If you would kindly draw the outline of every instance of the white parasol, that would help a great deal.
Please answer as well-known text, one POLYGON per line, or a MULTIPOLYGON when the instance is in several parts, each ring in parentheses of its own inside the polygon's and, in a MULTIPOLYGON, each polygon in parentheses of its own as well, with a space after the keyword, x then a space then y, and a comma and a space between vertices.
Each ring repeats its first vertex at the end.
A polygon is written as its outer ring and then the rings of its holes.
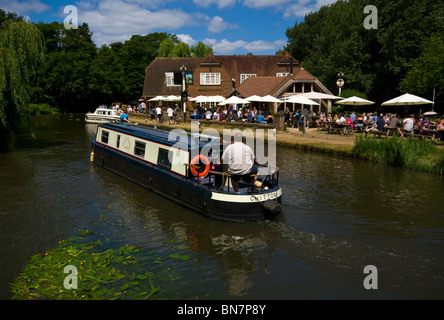
POLYGON ((302 95, 295 95, 285 100, 288 103, 295 103, 307 105, 319 105, 318 103, 309 99, 302 95))
POLYGON ((336 103, 336 104, 353 105, 370 105, 375 103, 375 102, 361 98, 356 96, 353 96, 337 102, 336 103))
POLYGON ((236 96, 233 96, 219 103, 219 105, 236 104, 246 104, 251 103, 248 100, 240 98, 236 96))
POLYGON ((429 104, 433 104, 433 102, 429 100, 425 99, 421 97, 406 93, 406 94, 400 96, 382 103, 382 105, 394 106, 395 105, 414 105, 429 104))

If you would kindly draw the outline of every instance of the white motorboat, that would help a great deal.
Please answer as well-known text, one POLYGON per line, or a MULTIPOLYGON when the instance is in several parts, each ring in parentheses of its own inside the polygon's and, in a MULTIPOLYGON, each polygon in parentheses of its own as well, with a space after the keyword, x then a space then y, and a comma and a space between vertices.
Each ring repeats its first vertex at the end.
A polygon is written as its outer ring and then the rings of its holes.
POLYGON ((100 123, 119 122, 121 113, 117 110, 113 109, 102 108, 100 107, 96 109, 94 113, 87 113, 85 116, 85 122, 88 123, 95 123, 102 124, 100 123))

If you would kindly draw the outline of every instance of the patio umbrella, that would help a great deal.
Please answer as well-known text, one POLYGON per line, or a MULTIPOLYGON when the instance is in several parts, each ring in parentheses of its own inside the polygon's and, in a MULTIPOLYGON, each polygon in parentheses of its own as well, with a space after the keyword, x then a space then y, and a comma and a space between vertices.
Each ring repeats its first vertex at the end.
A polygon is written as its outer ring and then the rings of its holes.
POLYGON ((165 97, 161 96, 157 96, 151 99, 148 100, 150 101, 162 101, 166 99, 165 97))
POLYGON ((223 101, 226 100, 225 97, 218 95, 214 96, 208 96, 206 100, 206 102, 214 102, 218 103, 223 101))
POLYGON ((437 115, 437 112, 431 111, 427 111, 429 112, 426 112, 422 115, 430 116, 437 115))
POLYGON ((171 96, 167 96, 165 99, 165 100, 170 101, 177 101, 181 100, 181 97, 179 96, 169 95, 171 96))
POLYGON ((319 105, 318 103, 309 99, 302 95, 295 95, 285 100, 288 103, 295 103, 307 105, 319 105))
POLYGON ((392 106, 401 105, 411 105, 432 104, 433 102, 429 100, 425 99, 421 97, 406 93, 406 94, 400 96, 382 103, 382 105, 392 106))
POLYGON ((219 103, 219 105, 236 104, 248 104, 249 102, 248 100, 240 98, 236 96, 233 96, 219 103))
POLYGON ((356 96, 353 96, 346 99, 336 102, 336 104, 353 105, 355 106, 360 105, 370 105, 376 103, 356 96))
POLYGON ((257 96, 258 95, 255 95, 245 98, 246 100, 251 101, 262 102, 263 97, 257 96))
POLYGON ((302 94, 309 99, 319 99, 323 100, 334 99, 342 99, 342 97, 335 96, 330 94, 320 93, 322 92, 317 92, 311 91, 313 92, 306 92, 302 94))
POLYGON ((280 103, 283 102, 283 101, 270 95, 265 95, 267 96, 261 97, 261 102, 269 102, 273 103, 276 102, 280 103))

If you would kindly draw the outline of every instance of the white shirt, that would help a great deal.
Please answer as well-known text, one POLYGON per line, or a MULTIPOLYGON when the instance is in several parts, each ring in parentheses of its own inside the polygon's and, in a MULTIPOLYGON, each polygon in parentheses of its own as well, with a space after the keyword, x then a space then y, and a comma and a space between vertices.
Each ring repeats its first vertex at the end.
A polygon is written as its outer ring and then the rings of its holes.
POLYGON ((243 143, 241 142, 235 142, 227 147, 223 153, 222 157, 223 163, 228 165, 228 173, 234 175, 244 175, 249 173, 254 163, 255 156, 251 148, 243 143))
POLYGON ((160 107, 157 107, 156 110, 156 112, 158 115, 161 114, 162 111, 160 107))
POLYGON ((172 108, 168 108, 167 111, 168 117, 173 117, 173 109, 172 108))
POLYGON ((413 129, 414 122, 413 121, 411 118, 406 118, 403 122, 404 126, 404 130, 408 131, 412 131, 413 129))

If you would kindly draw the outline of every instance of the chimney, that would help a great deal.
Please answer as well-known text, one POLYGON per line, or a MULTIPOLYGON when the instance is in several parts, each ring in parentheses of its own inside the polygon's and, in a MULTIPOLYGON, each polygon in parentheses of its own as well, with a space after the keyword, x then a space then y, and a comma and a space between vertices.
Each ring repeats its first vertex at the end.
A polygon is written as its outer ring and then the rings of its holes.
POLYGON ((293 75, 293 59, 291 56, 290 61, 290 75, 293 75))

